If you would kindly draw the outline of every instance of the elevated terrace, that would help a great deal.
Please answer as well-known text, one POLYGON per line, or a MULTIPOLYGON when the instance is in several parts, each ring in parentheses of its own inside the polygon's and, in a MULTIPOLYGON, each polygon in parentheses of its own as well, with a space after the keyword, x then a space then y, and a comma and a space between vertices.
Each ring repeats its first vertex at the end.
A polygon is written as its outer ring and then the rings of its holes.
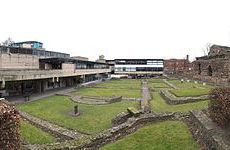
POLYGON ((111 70, 109 69, 84 69, 66 70, 61 69, 49 70, 43 70, 36 69, 32 70, 0 70, 0 81, 13 81, 18 80, 16 81, 22 80, 26 80, 43 79, 57 77, 70 77, 82 75, 94 74, 107 73, 111 72, 111 70))

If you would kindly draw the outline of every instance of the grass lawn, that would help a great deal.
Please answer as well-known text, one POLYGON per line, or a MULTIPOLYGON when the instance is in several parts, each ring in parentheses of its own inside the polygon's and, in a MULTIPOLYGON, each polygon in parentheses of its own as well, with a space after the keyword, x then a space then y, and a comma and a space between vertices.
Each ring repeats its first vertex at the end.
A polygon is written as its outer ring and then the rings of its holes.
POLYGON ((74 110, 73 109, 76 104, 76 103, 72 102, 68 97, 60 96, 54 96, 46 98, 40 100, 24 104, 21 104, 16 107, 19 108, 19 109, 37 117, 44 119, 59 125, 67 128, 72 129, 86 133, 93 134, 103 130, 111 127, 111 119, 117 115, 119 113, 126 110, 129 107, 136 107, 138 106, 138 102, 128 101, 124 101, 107 105, 94 105, 78 104, 80 113, 80 116, 76 117, 72 117, 69 113, 74 110))
POLYGON ((106 81, 96 85, 96 87, 102 87, 100 86, 105 87, 119 89, 141 89, 141 80, 133 79, 124 79, 120 80, 112 80, 106 81))
POLYGON ((163 80, 164 79, 158 78, 150 78, 152 79, 147 79, 149 83, 164 83, 163 80))
POLYGON ((183 104, 177 105, 169 105, 166 103, 165 102, 158 92, 153 92, 153 100, 151 102, 152 110, 155 112, 184 112, 195 109, 203 109, 208 107, 208 105, 209 101, 207 100, 208 101, 203 101, 192 103, 183 104))
POLYGON ((167 84, 159 82, 153 83, 150 82, 149 85, 150 87, 155 88, 170 88, 167 84))
POLYGON ((36 127, 32 125, 26 121, 21 121, 20 131, 23 141, 24 141, 30 144, 41 144, 52 143, 56 141, 55 138, 48 133, 47 133, 36 127))
POLYGON ((164 121, 166 122, 161 122, 153 124, 149 124, 149 125, 144 127, 122 139, 115 142, 116 143, 109 144, 102 148, 102 150, 185 150, 183 149, 190 150, 198 150, 199 146, 192 137, 185 123, 177 121, 164 121))
POLYGON ((210 89, 208 88, 187 88, 185 89, 177 89, 171 90, 169 91, 175 95, 175 96, 180 97, 192 97, 204 95, 208 95, 210 91, 210 89))
POLYGON ((113 80, 114 79, 103 82, 101 83, 112 84, 141 84, 141 79, 117 79, 113 80))
POLYGON ((103 97, 120 96, 133 98, 137 98, 141 97, 141 89, 136 90, 122 89, 114 89, 98 88, 82 88, 78 89, 75 93, 74 91, 74 95, 89 96, 99 96, 103 97))
POLYGON ((198 83, 197 84, 193 82, 183 82, 182 84, 180 80, 168 80, 169 82, 179 88, 195 88, 193 87, 198 88, 211 88, 211 86, 209 85, 205 85, 198 83))

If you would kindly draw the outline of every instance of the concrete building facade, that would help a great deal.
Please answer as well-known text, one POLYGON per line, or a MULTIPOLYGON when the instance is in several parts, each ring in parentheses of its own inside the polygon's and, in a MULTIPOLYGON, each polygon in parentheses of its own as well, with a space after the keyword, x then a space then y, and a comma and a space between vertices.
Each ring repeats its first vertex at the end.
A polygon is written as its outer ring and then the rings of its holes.
POLYGON ((114 70, 114 74, 121 75, 127 75, 134 78, 137 77, 150 77, 163 74, 163 64, 164 60, 162 59, 115 59, 113 60, 107 60, 107 62, 110 66, 112 70, 113 72, 114 70))
POLYGON ((0 47, 0 93, 2 97, 21 95, 26 95, 34 93, 41 93, 51 89, 60 88, 71 86, 75 86, 79 84, 84 82, 91 81, 108 77, 111 71, 108 65, 104 63, 98 63, 96 62, 79 60, 70 58, 69 54, 40 50, 44 52, 44 55, 40 57, 40 55, 34 54, 34 49, 9 47, 0 47), (50 55, 52 52, 54 55, 50 55))

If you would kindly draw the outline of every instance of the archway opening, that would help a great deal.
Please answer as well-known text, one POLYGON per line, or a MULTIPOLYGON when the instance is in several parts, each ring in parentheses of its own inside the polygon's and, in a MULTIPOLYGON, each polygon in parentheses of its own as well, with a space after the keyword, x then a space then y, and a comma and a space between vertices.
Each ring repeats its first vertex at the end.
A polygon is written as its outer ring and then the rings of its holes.
POLYGON ((198 67, 198 73, 200 76, 201 72, 201 64, 199 62, 198 67))
POLYGON ((208 76, 212 76, 213 72, 212 67, 210 66, 208 66, 208 76))

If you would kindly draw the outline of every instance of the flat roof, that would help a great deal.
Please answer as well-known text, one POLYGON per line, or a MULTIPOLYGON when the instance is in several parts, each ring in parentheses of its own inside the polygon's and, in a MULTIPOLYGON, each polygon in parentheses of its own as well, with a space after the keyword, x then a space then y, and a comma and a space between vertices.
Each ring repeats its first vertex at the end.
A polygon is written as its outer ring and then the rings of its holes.
POLYGON ((68 58, 57 58, 53 57, 55 58, 42 58, 38 60, 41 62, 47 63, 54 62, 59 62, 63 63, 66 62, 79 63, 94 64, 109 65, 105 63, 96 62, 92 61, 76 60, 78 59, 68 58))
POLYGON ((53 51, 44 50, 42 49, 28 48, 15 47, 9 46, 0 46, 0 48, 7 49, 8 48, 14 50, 20 50, 18 51, 23 50, 30 51, 32 55, 32 51, 36 51, 51 52, 60 54, 69 55, 70 57, 70 54, 66 53, 59 52, 53 51))
POLYGON ((30 43, 37 43, 44 44, 42 42, 34 41, 25 41, 21 42, 16 42, 12 44, 17 44, 30 43))
MULTIPOLYGON (((130 61, 128 60, 133 61, 146 61, 150 60, 157 61, 155 60, 159 61, 163 61, 165 59, 114 59, 115 61, 118 60, 125 60, 130 61)), ((109 61, 111 61, 110 59, 109 61)))

